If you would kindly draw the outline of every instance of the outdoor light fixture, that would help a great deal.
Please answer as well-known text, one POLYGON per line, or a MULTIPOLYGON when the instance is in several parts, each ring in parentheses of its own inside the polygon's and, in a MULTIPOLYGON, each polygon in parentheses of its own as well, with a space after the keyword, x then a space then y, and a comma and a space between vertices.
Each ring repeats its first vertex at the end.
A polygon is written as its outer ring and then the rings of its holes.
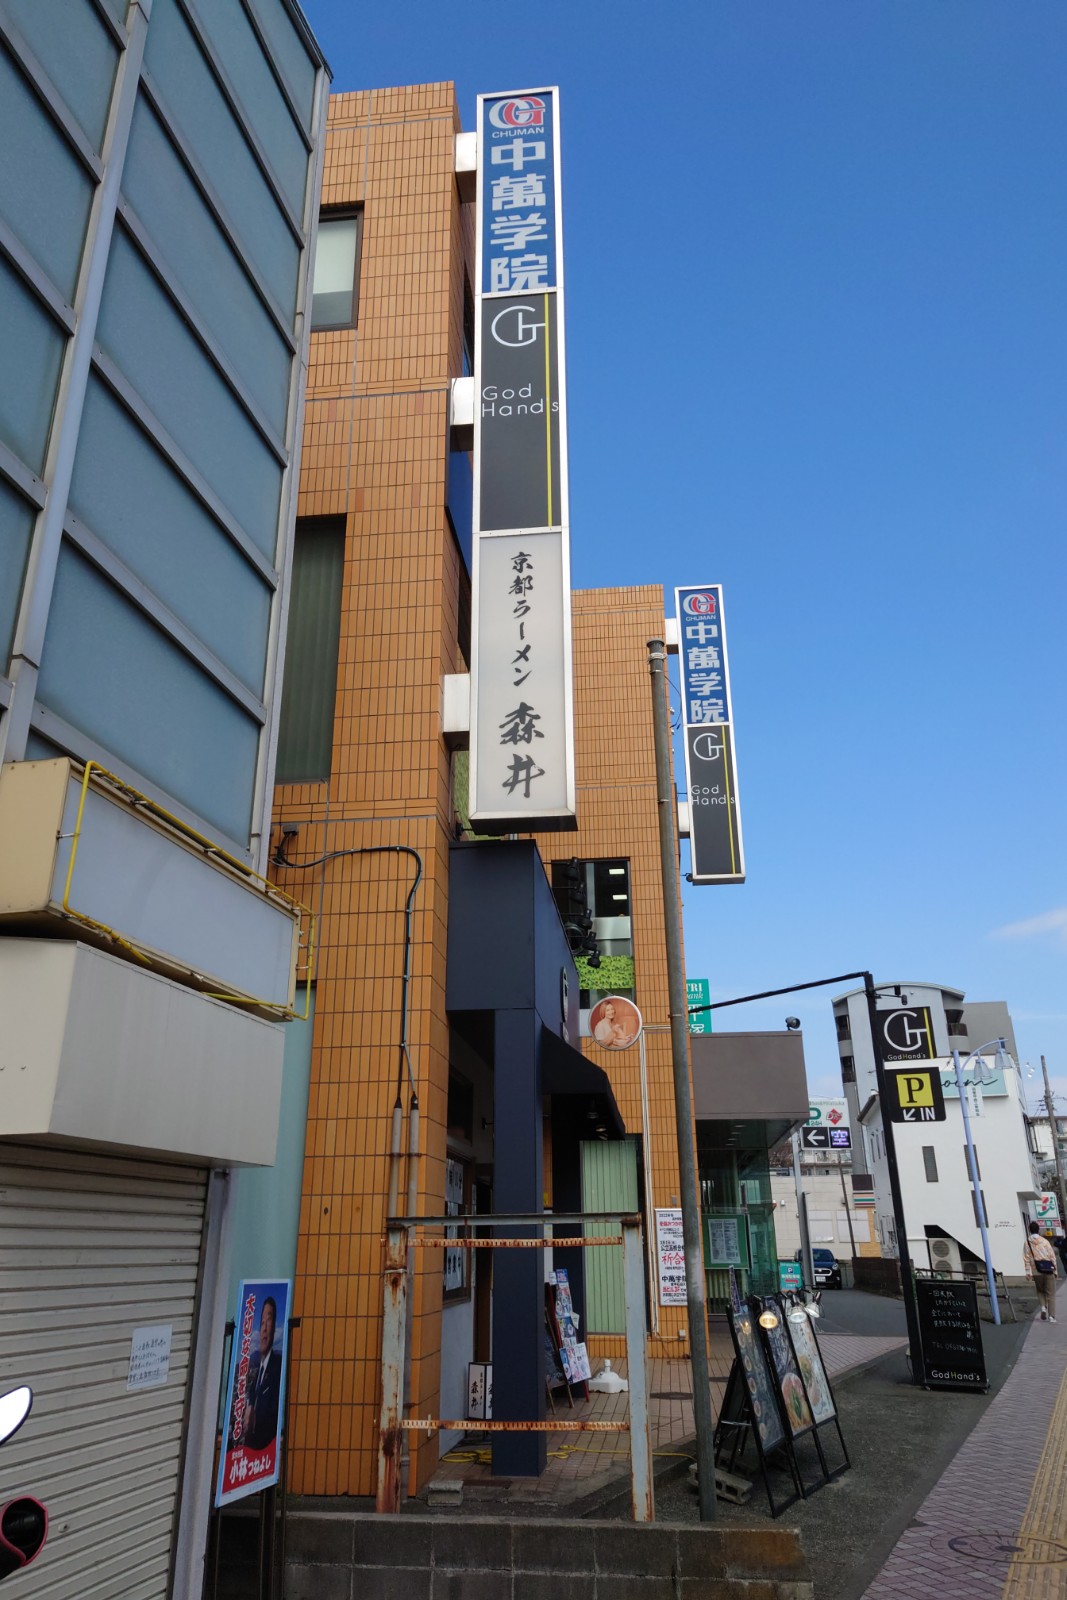
POLYGON ((773 1329, 779 1325, 779 1320, 775 1313, 768 1308, 763 1310, 758 1319, 760 1326, 766 1329, 773 1329))
POLYGON ((801 1027, 801 1020, 793 1015, 785 1019, 786 1028, 791 1031, 798 1031, 801 1027))
POLYGON ((788 1312, 788 1320, 795 1324, 799 1324, 804 1323, 807 1319, 807 1312, 803 1306, 799 1306, 788 1312))

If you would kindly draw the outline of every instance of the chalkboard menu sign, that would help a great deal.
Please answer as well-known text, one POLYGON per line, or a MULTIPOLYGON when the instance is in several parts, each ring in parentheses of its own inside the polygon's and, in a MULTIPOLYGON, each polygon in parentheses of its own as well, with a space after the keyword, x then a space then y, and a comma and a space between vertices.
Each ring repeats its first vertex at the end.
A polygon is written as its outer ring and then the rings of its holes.
POLYGON ((970 1281, 916 1278, 915 1285, 922 1356, 922 1382, 925 1387, 986 1391, 989 1386, 985 1365, 975 1284, 970 1281))

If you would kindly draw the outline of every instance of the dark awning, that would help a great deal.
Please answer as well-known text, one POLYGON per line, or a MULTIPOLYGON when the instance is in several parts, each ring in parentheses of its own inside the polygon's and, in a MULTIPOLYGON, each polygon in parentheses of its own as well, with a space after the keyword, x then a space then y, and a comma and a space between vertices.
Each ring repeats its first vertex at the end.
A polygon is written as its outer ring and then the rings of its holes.
POLYGON ((578 1050, 544 1027, 541 1034, 542 1091, 548 1095, 583 1095, 597 1101, 604 1118, 610 1137, 621 1138, 626 1135, 626 1127, 618 1108, 607 1074, 578 1050))

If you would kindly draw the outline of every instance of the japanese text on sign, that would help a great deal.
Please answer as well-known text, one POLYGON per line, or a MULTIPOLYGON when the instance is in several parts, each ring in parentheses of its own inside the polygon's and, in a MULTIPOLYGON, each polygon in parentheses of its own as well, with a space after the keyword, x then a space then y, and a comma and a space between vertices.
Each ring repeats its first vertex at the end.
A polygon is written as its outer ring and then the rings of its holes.
POLYGON ((682 1214, 681 1208, 662 1208, 655 1211, 659 1286, 659 1301, 661 1305, 685 1305, 687 1301, 687 1286, 682 1214))
POLYGON ((675 590, 686 773, 689 804, 692 882, 743 882, 745 873, 736 777, 730 688, 721 585, 710 585, 675 590))
POLYGON ((551 90, 485 100, 480 134, 484 145, 484 178, 481 197, 483 240, 482 293, 523 293, 558 286, 557 254, 554 97, 551 90))

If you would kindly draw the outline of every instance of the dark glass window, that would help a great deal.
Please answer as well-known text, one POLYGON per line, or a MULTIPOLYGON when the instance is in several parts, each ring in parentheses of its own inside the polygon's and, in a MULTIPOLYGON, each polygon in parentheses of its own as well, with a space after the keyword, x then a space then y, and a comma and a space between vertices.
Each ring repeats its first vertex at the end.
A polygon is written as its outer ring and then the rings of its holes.
POLYGON ((935 1147, 922 1147, 925 1172, 927 1182, 934 1183, 938 1182, 938 1176, 935 1147))
POLYGON ((338 663, 345 529, 344 517, 298 520, 296 528, 276 773, 277 783, 327 781, 330 774, 338 663))
POLYGON ((336 329, 356 327, 357 321, 362 212, 342 216, 323 216, 319 221, 315 257, 311 329, 336 329))

